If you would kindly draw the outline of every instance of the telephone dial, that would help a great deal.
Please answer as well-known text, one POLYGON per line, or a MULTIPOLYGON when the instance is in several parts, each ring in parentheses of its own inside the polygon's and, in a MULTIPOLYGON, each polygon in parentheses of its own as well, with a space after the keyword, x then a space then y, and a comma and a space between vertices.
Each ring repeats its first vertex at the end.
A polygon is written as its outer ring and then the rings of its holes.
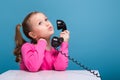
MULTIPOLYGON (((93 71, 84 65, 79 62, 73 58, 69 56, 68 56, 64 53, 63 52, 58 50, 57 47, 59 47, 64 40, 62 37, 58 37, 54 36, 52 39, 51 44, 53 47, 63 55, 73 62, 74 63, 79 66, 88 71, 94 75, 99 78, 100 77, 98 73, 95 73, 95 71, 93 71)), ((67 28, 65 22, 62 20, 58 20, 56 21, 57 25, 57 29, 59 30, 62 29, 62 31, 67 30, 67 28)))

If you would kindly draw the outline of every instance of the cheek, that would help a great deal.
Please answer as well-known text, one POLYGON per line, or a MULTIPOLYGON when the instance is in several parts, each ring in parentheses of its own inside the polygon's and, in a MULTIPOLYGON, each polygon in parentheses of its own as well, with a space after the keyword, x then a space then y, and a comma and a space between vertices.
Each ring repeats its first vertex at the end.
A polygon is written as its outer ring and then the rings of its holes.
POLYGON ((37 29, 35 30, 34 31, 34 32, 36 36, 40 36, 42 32, 41 30, 37 29))
POLYGON ((37 36, 37 38, 39 38, 43 37, 44 38, 49 37, 54 34, 54 27, 52 31, 48 31, 46 28, 42 28, 38 29, 40 28, 37 29, 34 31, 37 36))
POLYGON ((47 34, 46 30, 42 29, 43 30, 39 29, 35 32, 38 37, 43 37, 47 34))

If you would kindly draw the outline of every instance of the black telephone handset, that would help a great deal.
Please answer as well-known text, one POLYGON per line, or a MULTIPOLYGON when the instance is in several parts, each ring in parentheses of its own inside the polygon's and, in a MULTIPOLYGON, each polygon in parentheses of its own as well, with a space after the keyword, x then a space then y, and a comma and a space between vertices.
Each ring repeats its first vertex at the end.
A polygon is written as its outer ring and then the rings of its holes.
MULTIPOLYGON (((61 37, 56 37, 55 35, 52 39, 51 45, 55 48, 56 48, 61 45, 61 43, 65 40, 61 37)), ((67 30, 66 24, 63 22, 65 21, 59 20, 56 21, 57 25, 57 29, 59 30, 62 29, 62 31, 67 30)))
MULTIPOLYGON (((61 51, 60 51, 56 48, 59 47, 64 40, 62 37, 58 37, 54 36, 52 39, 51 44, 53 47, 63 55, 73 62, 77 65, 88 71, 97 77, 100 78, 99 74, 97 73, 94 72, 96 71, 93 71, 79 62, 73 58, 71 58, 71 57, 66 55, 66 54, 61 51)), ((66 24, 63 22, 65 21, 59 20, 56 21, 57 25, 57 29, 59 30, 62 29, 62 31, 67 30, 66 24)))

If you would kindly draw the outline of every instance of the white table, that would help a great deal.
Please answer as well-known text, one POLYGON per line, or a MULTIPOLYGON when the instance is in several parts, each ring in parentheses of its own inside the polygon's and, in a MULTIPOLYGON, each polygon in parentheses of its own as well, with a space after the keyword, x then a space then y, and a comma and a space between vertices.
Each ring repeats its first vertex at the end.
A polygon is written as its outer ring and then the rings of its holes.
MULTIPOLYGON (((85 70, 73 70, 59 71, 47 70, 36 72, 28 72, 20 70, 9 70, 5 72, 0 75, 0 80, 101 80, 101 79, 96 77, 96 76, 85 70)), ((99 72, 97 70, 94 71, 99 72)))

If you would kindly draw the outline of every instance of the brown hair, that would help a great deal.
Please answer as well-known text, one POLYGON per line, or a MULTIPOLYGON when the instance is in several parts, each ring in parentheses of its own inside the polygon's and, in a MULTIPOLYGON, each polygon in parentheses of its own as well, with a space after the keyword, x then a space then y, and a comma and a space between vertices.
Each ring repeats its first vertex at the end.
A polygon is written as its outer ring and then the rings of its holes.
POLYGON ((36 40, 32 39, 28 34, 31 30, 30 26, 31 26, 29 22, 29 18, 34 14, 38 13, 40 12, 32 12, 28 14, 25 18, 22 23, 22 25, 19 24, 16 26, 15 41, 16 45, 14 51, 14 55, 16 56, 16 60, 14 61, 19 62, 21 61, 21 49, 22 45, 26 42, 25 39, 24 40, 20 32, 20 27, 22 26, 23 32, 27 38, 28 37, 31 41, 32 43, 36 43, 36 40))

